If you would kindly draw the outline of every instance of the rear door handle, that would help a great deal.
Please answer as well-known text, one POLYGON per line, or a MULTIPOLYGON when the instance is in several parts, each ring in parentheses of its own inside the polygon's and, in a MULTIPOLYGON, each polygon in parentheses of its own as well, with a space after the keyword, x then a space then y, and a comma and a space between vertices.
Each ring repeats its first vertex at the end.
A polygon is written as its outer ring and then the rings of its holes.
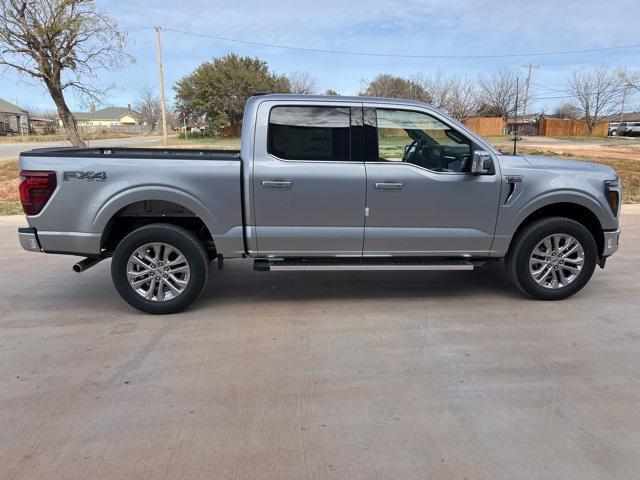
POLYGON ((283 188, 289 188, 293 185, 291 181, 289 181, 264 180, 266 181, 262 181, 262 187, 283 188))
POLYGON ((375 188, 378 189, 402 189, 404 186, 404 184, 399 182, 376 182, 375 184, 375 188))

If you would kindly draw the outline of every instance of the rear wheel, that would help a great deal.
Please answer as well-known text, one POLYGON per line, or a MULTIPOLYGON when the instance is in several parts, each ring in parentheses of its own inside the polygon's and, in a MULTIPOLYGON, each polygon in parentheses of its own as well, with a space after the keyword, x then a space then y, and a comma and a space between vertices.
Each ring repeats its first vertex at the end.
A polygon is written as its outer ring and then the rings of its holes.
POLYGON ((507 272, 518 287, 527 294, 536 298, 546 300, 557 300, 571 296, 584 287, 594 272, 597 260, 597 245, 590 231, 581 224, 571 219, 560 217, 552 217, 533 222, 522 230, 514 240, 506 259, 507 272))
POLYGON ((111 270, 113 282, 118 292, 124 300, 132 306, 147 313, 162 314, 176 313, 191 304, 202 292, 207 282, 209 262, 206 251, 196 237, 186 230, 171 224, 152 224, 140 228, 127 235, 118 245, 113 255, 111 270))

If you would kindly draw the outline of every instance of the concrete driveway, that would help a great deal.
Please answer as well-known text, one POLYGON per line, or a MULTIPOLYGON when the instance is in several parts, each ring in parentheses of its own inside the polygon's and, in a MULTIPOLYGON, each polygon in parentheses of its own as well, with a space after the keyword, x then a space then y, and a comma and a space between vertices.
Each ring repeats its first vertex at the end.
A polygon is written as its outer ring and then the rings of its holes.
POLYGON ((545 303, 524 298, 505 282, 498 264, 472 272, 318 273, 253 273, 250 263, 227 262, 223 271, 215 273, 202 300, 187 312, 167 318, 139 314, 121 302, 110 283, 108 261, 81 275, 70 271, 74 258, 27 253, 19 250, 14 229, 23 221, 17 217, 0 218, 0 479, 133 479, 137 478, 206 479, 584 479, 638 479, 640 470, 640 206, 624 206, 622 249, 582 292, 566 301, 545 303))
MULTIPOLYGON (((21 152, 37 148, 45 148, 66 146, 70 146, 70 142, 66 141, 42 142, 3 142, 0 142, 0 161, 18 157, 21 152)), ((162 141, 162 136, 140 136, 138 137, 128 137, 98 140, 93 140, 87 141, 89 146, 134 147, 140 147, 158 144, 162 141)))

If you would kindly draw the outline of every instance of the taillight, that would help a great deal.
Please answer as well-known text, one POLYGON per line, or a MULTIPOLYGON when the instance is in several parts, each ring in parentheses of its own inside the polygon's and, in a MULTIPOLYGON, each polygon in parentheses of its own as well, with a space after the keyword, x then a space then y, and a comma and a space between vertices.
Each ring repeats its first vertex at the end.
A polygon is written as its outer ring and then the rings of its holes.
POLYGON ((51 171, 20 171, 21 182, 19 186, 20 198, 22 204, 23 210, 26 215, 37 215, 44 207, 56 189, 57 181, 55 172, 51 171))

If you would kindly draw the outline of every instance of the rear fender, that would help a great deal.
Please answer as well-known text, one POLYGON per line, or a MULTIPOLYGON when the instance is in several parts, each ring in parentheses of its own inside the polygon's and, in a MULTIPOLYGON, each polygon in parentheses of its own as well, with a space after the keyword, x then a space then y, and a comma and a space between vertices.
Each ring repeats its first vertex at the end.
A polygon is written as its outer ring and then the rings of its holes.
POLYGON ((92 224, 97 232, 104 232, 110 220, 122 209, 136 202, 156 200, 166 201, 174 203, 188 209, 201 219, 209 230, 212 236, 217 232, 220 232, 222 228, 219 222, 206 206, 192 195, 186 192, 177 189, 164 186, 144 186, 128 190, 122 191, 107 200, 98 211, 93 220, 92 224))

